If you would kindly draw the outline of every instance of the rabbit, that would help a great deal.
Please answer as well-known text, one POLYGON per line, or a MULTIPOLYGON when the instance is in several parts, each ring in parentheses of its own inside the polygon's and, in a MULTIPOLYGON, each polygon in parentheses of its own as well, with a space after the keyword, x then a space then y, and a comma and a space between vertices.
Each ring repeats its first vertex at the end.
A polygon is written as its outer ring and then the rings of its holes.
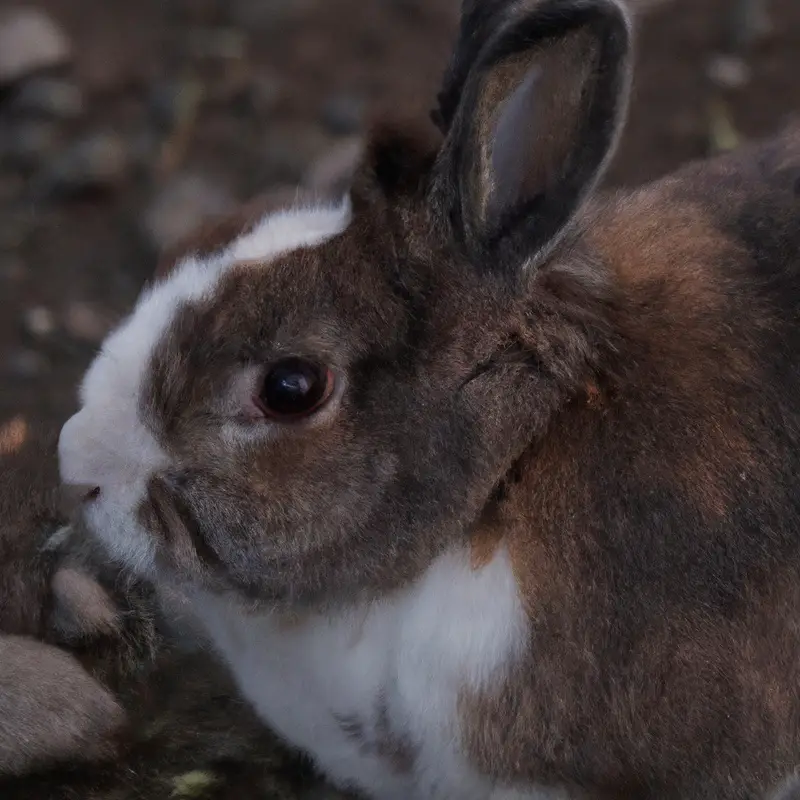
POLYGON ((616 0, 496 0, 467 3, 432 119, 377 120, 346 199, 244 214, 209 232, 195 250, 164 263, 127 318, 108 336, 80 383, 80 410, 61 428, 60 477, 75 495, 74 513, 115 562, 156 585, 178 588, 257 715, 337 786, 376 800, 530 800, 537 798, 742 800, 770 796, 800 762, 800 371, 800 128, 796 127, 631 191, 599 188, 624 126, 631 78, 632 22, 616 0))

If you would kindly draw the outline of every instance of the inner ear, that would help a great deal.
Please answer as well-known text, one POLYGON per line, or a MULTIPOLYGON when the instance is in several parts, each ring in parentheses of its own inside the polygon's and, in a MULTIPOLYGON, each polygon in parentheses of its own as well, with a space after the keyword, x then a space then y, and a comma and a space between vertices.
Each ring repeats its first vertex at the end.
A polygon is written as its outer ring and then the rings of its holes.
POLYGON ((625 115, 629 82, 630 36, 627 16, 616 0, 539 0, 535 3, 499 0, 484 6, 475 31, 464 21, 443 95, 449 104, 440 110, 446 137, 437 165, 430 204, 477 266, 491 270, 514 271, 545 257, 558 241, 601 176, 614 149, 625 115), (458 104, 452 111, 452 98, 458 95, 458 104))
POLYGON ((475 191, 480 194, 481 218, 489 226, 501 224, 503 217, 522 204, 535 203, 543 196, 556 190, 568 180, 586 180, 586 175, 571 176, 570 148, 574 142, 585 137, 580 127, 588 123, 581 111, 593 102, 590 95, 593 85, 590 76, 598 68, 599 46, 586 30, 578 30, 535 53, 532 64, 528 54, 516 57, 497 67, 486 76, 478 116, 481 125, 478 169, 474 173, 475 191), (570 81, 563 80, 572 71, 570 81))

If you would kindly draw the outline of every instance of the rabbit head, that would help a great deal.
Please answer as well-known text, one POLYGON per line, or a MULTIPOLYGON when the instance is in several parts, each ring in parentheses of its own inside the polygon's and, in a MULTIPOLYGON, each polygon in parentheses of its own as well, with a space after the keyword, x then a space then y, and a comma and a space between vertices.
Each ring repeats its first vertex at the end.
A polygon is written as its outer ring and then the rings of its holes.
POLYGON ((608 0, 483 3, 465 8, 462 33, 439 98, 435 129, 427 120, 375 125, 348 199, 342 205, 306 204, 226 223, 227 242, 208 243, 179 258, 145 290, 133 312, 107 339, 80 386, 81 410, 63 426, 60 441, 61 478, 78 493, 84 518, 112 555, 139 572, 279 606, 318 605, 391 589, 413 579, 442 551, 467 534, 523 451, 591 373, 596 353, 576 333, 604 300, 605 279, 580 244, 586 203, 613 151, 625 112, 629 80, 629 20, 619 4, 608 0), (546 302, 536 293, 542 279, 552 284, 546 302))

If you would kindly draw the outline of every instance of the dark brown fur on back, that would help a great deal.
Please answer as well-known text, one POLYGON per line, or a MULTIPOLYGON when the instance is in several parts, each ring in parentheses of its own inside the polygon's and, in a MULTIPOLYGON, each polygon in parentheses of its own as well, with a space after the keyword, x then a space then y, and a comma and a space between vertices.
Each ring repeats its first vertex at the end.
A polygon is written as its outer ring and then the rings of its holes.
MULTIPOLYGON (((462 698, 472 724, 471 751, 486 770, 509 778, 520 773, 610 790, 617 796, 718 797, 722 786, 735 775, 734 797, 754 797, 779 783, 800 759, 800 512, 800 422, 796 413, 800 379, 800 130, 794 129, 769 142, 682 172, 634 194, 604 199, 588 214, 590 229, 573 246, 589 249, 608 275, 609 287, 596 308, 613 333, 596 339, 605 354, 591 378, 602 388, 602 404, 579 395, 552 421, 548 434, 528 449, 499 512, 533 623, 530 661, 519 665, 517 677, 497 695, 462 698)), ((564 291, 557 258, 538 277, 535 296, 564 291)))

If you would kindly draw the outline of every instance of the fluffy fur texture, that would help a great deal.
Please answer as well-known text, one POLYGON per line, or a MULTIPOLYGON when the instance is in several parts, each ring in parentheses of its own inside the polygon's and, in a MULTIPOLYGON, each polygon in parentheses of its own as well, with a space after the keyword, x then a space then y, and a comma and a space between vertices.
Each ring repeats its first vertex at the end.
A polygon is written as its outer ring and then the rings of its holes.
POLYGON ((800 344, 800 133, 796 129, 732 155, 694 166, 630 194, 595 193, 623 122, 629 78, 629 32, 625 12, 612 0, 469 3, 440 101, 439 134, 423 126, 377 128, 353 184, 348 210, 302 208, 258 219, 251 208, 165 268, 132 315, 107 344, 84 382, 83 409, 63 430, 60 448, 63 480, 98 487, 83 515, 114 555, 165 585, 181 585, 257 710, 342 784, 358 786, 380 800, 531 797, 547 788, 589 798, 752 798, 774 791, 800 761, 800 492, 800 377, 794 356, 800 344), (252 399, 270 365, 287 355, 327 364, 337 386, 320 412, 292 424, 261 417, 252 399))
POLYGON ((70 535, 58 508, 58 481, 55 466, 55 436, 32 425, 14 446, 0 454, 0 776, 16 775, 64 761, 79 763, 115 756, 126 719, 124 711, 110 689, 147 659, 154 636, 146 613, 148 592, 130 591, 124 598, 118 569, 104 569, 81 546, 68 554, 70 535), (65 652, 62 645, 71 645, 72 653, 65 652))
POLYGON ((492 562, 476 572, 463 554, 446 554, 432 565, 418 584, 374 604, 357 606, 335 614, 311 615, 289 625, 279 616, 267 614, 248 615, 235 603, 211 596, 197 598, 195 607, 217 645, 230 664, 246 697, 285 739, 313 754, 319 767, 336 783, 365 791, 371 796, 401 800, 412 797, 487 798, 491 793, 491 782, 473 772, 452 740, 460 690, 468 687, 478 692, 489 685, 506 663, 521 654, 526 621, 506 553, 499 552, 492 562))

